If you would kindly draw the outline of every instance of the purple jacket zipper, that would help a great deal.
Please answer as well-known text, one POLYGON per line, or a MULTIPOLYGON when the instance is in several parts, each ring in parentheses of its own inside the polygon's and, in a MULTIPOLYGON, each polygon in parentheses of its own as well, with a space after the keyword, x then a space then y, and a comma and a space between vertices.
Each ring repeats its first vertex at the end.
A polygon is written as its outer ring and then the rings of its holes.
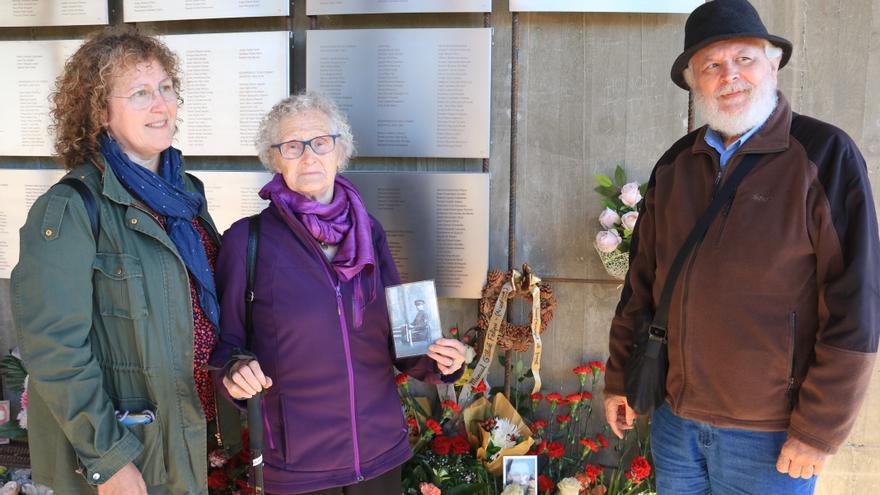
POLYGON ((341 327, 349 382, 349 391, 352 437, 353 437, 354 455, 355 470, 358 482, 363 481, 364 477, 361 472, 357 428, 355 405, 354 376, 351 358, 350 345, 348 337, 348 329, 343 309, 343 305, 340 286, 336 283, 335 288, 339 318, 341 327))

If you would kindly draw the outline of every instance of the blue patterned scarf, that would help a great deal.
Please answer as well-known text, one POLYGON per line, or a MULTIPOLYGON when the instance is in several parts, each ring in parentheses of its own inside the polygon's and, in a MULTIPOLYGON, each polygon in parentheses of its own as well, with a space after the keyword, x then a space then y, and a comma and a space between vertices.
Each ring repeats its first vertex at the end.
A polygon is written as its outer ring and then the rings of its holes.
POLYGON ((185 188, 181 172, 182 158, 180 151, 171 146, 160 154, 159 169, 159 176, 148 169, 135 163, 125 154, 116 141, 106 134, 101 134, 99 138, 101 152, 116 176, 128 192, 141 201, 152 210, 165 218, 166 231, 195 282, 200 306, 216 329, 219 329, 219 306, 213 276, 200 235, 192 222, 206 201, 204 197, 197 192, 189 192, 185 188))

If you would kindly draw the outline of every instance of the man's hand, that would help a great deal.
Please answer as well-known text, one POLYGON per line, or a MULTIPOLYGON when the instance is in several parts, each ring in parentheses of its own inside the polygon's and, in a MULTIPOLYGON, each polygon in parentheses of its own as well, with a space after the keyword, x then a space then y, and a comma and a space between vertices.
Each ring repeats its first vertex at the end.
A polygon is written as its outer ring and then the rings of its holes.
POLYGON ((625 396, 610 394, 605 394, 604 402, 606 419, 613 432, 617 437, 622 439, 624 430, 628 430, 633 428, 633 424, 636 414, 634 410, 628 406, 628 402, 625 396))
POLYGON ((269 377, 265 376, 257 360, 253 359, 242 359, 233 364, 228 375, 224 377, 222 383, 232 398, 238 400, 244 400, 250 398, 260 391, 271 387, 273 382, 269 377))
POLYGON ((145 483, 140 472, 132 463, 128 463, 107 480, 105 483, 98 485, 98 495, 148 495, 145 483))
POLYGON ((819 475, 825 463, 831 455, 823 451, 808 445, 794 438, 789 437, 784 444, 782 448, 776 464, 776 468, 780 473, 787 474, 793 478, 800 478, 807 479, 819 475))

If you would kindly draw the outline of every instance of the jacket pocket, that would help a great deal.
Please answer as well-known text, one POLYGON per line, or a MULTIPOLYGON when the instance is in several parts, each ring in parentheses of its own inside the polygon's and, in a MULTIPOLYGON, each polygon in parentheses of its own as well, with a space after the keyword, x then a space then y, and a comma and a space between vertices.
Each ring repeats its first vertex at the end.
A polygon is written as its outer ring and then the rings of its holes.
POLYGON ((94 276, 94 289, 96 293, 99 310, 102 316, 120 317, 131 319, 144 319, 148 314, 144 286, 144 279, 141 261, 136 257, 131 255, 115 253, 97 253, 93 262, 94 276))
POLYGON ((125 426, 143 443, 143 449, 140 455, 134 459, 133 463, 141 473, 145 483, 148 487, 164 485, 167 480, 167 471, 165 463, 166 458, 161 423, 155 406, 145 399, 135 398, 123 399, 118 401, 120 411, 128 411, 132 413, 139 413, 145 410, 149 410, 156 414, 156 418, 149 424, 138 424, 125 426))

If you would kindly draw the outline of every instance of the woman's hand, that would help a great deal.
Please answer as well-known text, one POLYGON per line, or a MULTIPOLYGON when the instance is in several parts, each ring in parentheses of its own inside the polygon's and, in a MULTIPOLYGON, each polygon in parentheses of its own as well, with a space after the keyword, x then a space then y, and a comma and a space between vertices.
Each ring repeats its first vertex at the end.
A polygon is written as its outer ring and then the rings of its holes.
POLYGON ((273 382, 270 378, 264 375, 257 360, 253 359, 243 359, 234 363, 227 374, 223 379, 223 384, 232 398, 238 400, 244 400, 249 398, 264 389, 270 388, 273 382))
POLYGON ((441 373, 445 375, 450 375, 456 372, 464 364, 466 348, 464 344, 457 340, 442 338, 436 341, 428 347, 429 351, 428 356, 437 362, 438 367, 441 373))
POLYGON ((105 483, 98 485, 97 489, 99 495, 148 495, 145 483, 140 472, 132 463, 128 463, 107 480, 105 483))

